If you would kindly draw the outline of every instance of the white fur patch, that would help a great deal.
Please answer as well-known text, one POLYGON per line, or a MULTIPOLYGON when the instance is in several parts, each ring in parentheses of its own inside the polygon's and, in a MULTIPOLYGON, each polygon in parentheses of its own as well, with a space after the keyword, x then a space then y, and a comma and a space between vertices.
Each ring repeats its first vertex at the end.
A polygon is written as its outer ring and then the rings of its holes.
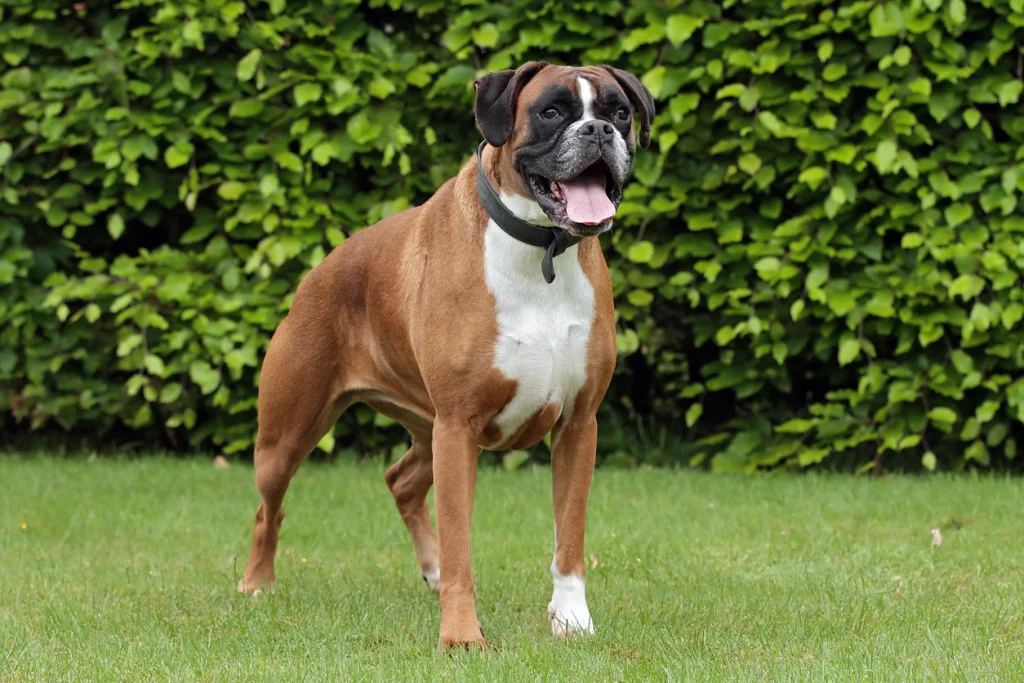
POLYGON ((590 82, 582 77, 577 77, 579 90, 584 109, 582 119, 581 117, 580 122, 592 120, 595 118, 593 111, 593 104, 596 98, 594 89, 590 82))
MULTIPOLYGON (((488 222, 485 238, 485 274, 487 286, 494 297, 498 327, 493 365, 507 378, 519 382, 515 394, 493 420, 501 432, 503 440, 512 436, 530 417, 549 404, 560 405, 562 415, 571 415, 576 395, 586 380, 587 348, 595 314, 594 291, 578 261, 578 245, 574 245, 553 260, 555 279, 550 285, 544 281, 541 270, 542 249, 518 241, 501 230, 492 220, 488 222)), ((533 200, 510 201, 510 197, 502 196, 503 201, 515 214, 530 221, 528 203, 539 208, 533 200)), ((506 444, 496 443, 488 446, 496 448, 506 444)))
POLYGON ((430 588, 435 591, 439 591, 440 575, 439 569, 433 569, 433 570, 423 573, 423 577, 430 588))
POLYGON ((551 569, 554 587, 551 601, 548 607, 548 614, 553 635, 561 637, 582 633, 594 634, 594 628, 587 604, 585 592, 585 583, 582 577, 575 575, 564 576, 559 574, 553 562, 551 569))
POLYGON ((520 195, 514 195, 501 192, 500 197, 503 204, 515 215, 523 220, 537 225, 550 226, 553 224, 536 201, 520 195))

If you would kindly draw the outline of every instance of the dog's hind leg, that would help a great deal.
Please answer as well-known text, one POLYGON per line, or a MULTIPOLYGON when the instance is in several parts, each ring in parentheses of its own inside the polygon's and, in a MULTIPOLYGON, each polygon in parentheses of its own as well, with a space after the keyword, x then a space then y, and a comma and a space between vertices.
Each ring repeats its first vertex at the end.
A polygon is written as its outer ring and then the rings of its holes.
POLYGON ((413 439, 412 445, 400 460, 390 467, 385 474, 386 481, 393 495, 400 514, 409 531, 423 578, 432 589, 438 590, 440 577, 437 536, 432 525, 426 499, 427 494, 433 482, 433 471, 430 432, 411 431, 413 439))
POLYGON ((298 329, 286 320, 275 334, 264 360, 259 390, 258 433, 254 455, 255 482, 262 501, 256 513, 252 549, 246 570, 238 585, 238 590, 255 594, 272 585, 275 579, 274 563, 280 527, 284 517, 283 500, 290 482, 300 465, 319 440, 335 423, 349 402, 343 395, 339 370, 341 360, 333 352, 334 346, 325 335, 318 335, 316 330, 298 329))

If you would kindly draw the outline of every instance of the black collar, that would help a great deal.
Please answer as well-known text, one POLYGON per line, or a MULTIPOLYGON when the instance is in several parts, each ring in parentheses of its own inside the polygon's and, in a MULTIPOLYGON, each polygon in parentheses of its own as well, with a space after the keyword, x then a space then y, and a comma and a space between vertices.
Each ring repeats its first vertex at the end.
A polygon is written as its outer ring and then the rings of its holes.
POLYGON ((477 194, 487 214, 504 232, 520 242, 545 249, 545 253, 541 266, 543 276, 548 285, 555 280, 553 258, 561 254, 570 247, 578 243, 581 239, 571 235, 563 229, 555 227, 548 228, 529 223, 514 215, 504 204, 487 178, 483 169, 482 152, 487 142, 482 142, 478 150, 477 194))

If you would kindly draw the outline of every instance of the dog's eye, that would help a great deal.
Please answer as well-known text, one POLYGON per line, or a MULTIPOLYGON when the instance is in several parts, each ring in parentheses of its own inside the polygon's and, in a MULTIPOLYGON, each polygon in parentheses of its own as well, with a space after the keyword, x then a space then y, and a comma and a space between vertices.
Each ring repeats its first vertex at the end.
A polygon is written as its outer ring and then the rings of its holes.
POLYGON ((549 107, 541 112, 540 116, 545 119, 550 120, 554 119, 560 116, 560 112, 554 107, 549 107))
POLYGON ((624 122, 629 120, 630 116, 630 112, 628 108, 624 107, 620 107, 616 112, 615 117, 620 121, 624 122))

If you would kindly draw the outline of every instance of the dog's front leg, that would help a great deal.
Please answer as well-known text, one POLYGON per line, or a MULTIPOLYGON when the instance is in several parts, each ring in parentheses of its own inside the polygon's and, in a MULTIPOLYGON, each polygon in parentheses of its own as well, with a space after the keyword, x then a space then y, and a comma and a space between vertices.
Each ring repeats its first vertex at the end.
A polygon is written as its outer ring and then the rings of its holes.
POLYGON ((556 438, 552 458, 553 495, 555 530, 555 550, 551 568, 554 586, 548 613, 553 635, 561 637, 582 633, 593 633, 594 629, 586 599, 585 580, 584 540, 588 499, 596 457, 597 431, 596 417, 591 417, 581 423, 570 422, 556 438))
POLYGON ((435 510, 439 542, 440 578, 441 629, 439 646, 443 649, 474 644, 484 646, 484 638, 475 608, 474 583, 471 568, 470 526, 480 444, 467 423, 439 421, 434 424, 432 441, 435 494, 435 510))

